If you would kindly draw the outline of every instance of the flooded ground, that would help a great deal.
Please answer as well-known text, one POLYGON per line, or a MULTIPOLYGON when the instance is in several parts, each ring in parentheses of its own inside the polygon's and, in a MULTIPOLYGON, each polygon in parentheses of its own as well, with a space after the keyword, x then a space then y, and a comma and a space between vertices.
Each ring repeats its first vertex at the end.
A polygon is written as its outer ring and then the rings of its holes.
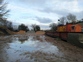
POLYGON ((0 39, 0 62, 83 62, 83 49, 77 47, 70 44, 66 42, 64 42, 56 38, 51 38, 47 36, 41 35, 15 35, 11 36, 1 36, 0 39))

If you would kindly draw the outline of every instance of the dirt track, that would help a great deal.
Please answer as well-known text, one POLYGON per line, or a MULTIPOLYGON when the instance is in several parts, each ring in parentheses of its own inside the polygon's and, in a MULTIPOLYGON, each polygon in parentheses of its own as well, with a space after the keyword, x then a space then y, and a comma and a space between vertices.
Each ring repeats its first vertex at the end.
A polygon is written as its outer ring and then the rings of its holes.
POLYGON ((83 49, 79 48, 68 43, 60 40, 61 39, 53 38, 49 37, 42 34, 36 33, 37 34, 33 33, 29 33, 25 34, 21 34, 8 36, 1 36, 0 39, 0 62, 83 62, 83 49))

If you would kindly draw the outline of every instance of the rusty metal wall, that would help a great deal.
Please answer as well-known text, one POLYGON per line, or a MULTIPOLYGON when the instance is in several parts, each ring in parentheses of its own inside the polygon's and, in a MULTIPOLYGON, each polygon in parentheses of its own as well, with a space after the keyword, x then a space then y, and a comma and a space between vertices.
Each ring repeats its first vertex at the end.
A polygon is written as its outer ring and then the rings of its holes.
POLYGON ((79 47, 82 47, 83 49, 83 43, 81 43, 79 39, 80 35, 79 34, 81 33, 68 33, 68 37, 67 42, 68 42, 79 47))

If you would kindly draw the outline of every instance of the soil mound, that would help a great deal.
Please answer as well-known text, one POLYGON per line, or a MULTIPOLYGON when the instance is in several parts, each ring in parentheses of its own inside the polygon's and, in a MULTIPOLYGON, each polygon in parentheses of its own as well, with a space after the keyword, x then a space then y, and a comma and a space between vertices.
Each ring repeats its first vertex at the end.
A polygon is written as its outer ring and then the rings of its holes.
POLYGON ((0 35, 11 35, 15 33, 11 31, 5 26, 0 26, 0 35))
POLYGON ((38 31, 37 30, 36 34, 42 35, 46 33, 43 31, 38 31))
POLYGON ((18 34, 25 34, 26 32, 22 30, 20 30, 20 31, 16 33, 18 34))

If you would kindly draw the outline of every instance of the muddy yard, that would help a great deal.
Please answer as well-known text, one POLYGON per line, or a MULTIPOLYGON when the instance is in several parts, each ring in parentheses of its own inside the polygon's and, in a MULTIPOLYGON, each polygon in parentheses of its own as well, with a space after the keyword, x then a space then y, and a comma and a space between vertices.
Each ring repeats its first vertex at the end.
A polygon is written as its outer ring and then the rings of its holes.
POLYGON ((72 45, 57 38, 52 38, 41 34, 41 35, 33 33, 32 34, 28 33, 27 34, 23 34, 25 35, 21 34, 8 36, 0 36, 0 62, 83 62, 83 49, 80 48, 72 45))

